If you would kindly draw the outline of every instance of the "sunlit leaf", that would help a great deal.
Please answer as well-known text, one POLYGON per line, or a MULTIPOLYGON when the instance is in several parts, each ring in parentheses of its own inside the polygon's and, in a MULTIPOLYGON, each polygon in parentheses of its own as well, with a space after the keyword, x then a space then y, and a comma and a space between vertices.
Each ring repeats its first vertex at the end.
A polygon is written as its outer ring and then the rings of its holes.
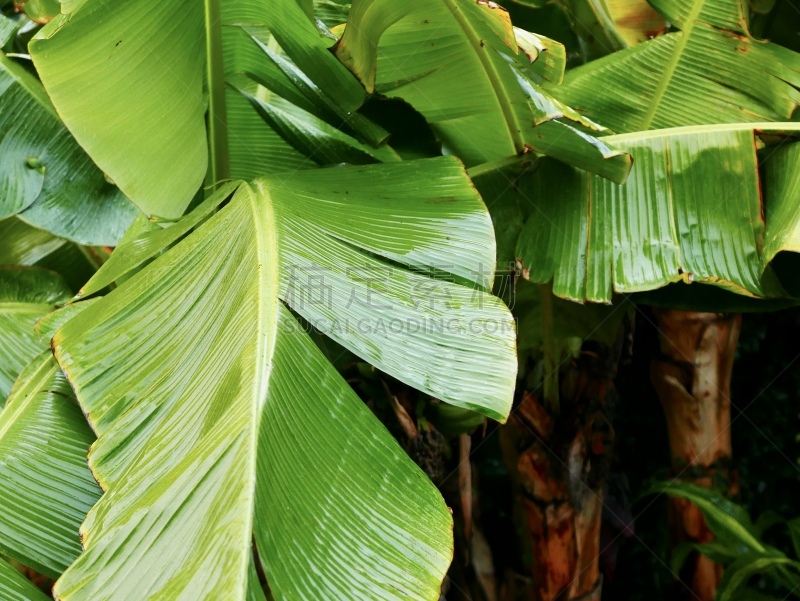
MULTIPOLYGON (((613 136, 612 141, 636 157, 629 180, 623 187, 561 164, 543 164, 520 184, 534 208, 520 238, 516 253, 523 263, 523 276, 541 284, 554 278, 554 292, 559 296, 579 301, 610 302, 613 293, 648 291, 678 281, 710 283, 752 297, 783 295, 768 265, 775 255, 764 252, 765 223, 761 212, 765 203, 769 213, 792 213, 797 201, 792 194, 797 166, 785 163, 797 155, 791 137, 796 137, 800 127, 792 123, 693 127, 613 136), (770 130, 790 135, 784 162, 759 174, 757 153, 761 133, 770 130)), ((774 250, 792 250, 793 227, 774 220, 766 225, 766 238, 774 250)))
MULTIPOLYGON (((553 156, 617 181, 624 181, 630 165, 629 157, 606 143, 585 133, 581 128, 602 129, 543 91, 543 75, 530 67, 532 53, 520 51, 508 13, 495 3, 460 0, 410 0, 406 3, 387 0, 355 0, 343 35, 336 47, 337 56, 365 83, 368 90, 404 99, 425 116, 447 152, 455 154, 470 166, 532 151, 553 156)), ((530 40, 523 41, 523 50, 530 49, 530 40)))
POLYGON ((747 3, 728 0, 653 0, 652 5, 680 30, 605 57, 570 71, 563 86, 549 88, 562 100, 620 133, 699 124, 780 121, 789 120, 800 99, 800 55, 775 44, 754 39, 748 29, 747 3))
POLYGON ((439 494, 323 356, 290 312, 290 308, 346 347, 398 379, 446 401, 502 420, 508 414, 515 377, 514 334, 508 310, 484 290, 491 282, 494 248, 489 217, 458 161, 449 158, 391 164, 313 170, 294 175, 281 174, 240 186, 230 201, 162 255, 158 244, 151 245, 153 262, 56 332, 54 347, 99 438, 90 455, 90 466, 106 492, 83 524, 85 551, 55 586, 60 599, 148 598, 160 595, 244 599, 253 539, 275 598, 379 597, 383 599, 435 599, 452 555, 451 520, 439 494))

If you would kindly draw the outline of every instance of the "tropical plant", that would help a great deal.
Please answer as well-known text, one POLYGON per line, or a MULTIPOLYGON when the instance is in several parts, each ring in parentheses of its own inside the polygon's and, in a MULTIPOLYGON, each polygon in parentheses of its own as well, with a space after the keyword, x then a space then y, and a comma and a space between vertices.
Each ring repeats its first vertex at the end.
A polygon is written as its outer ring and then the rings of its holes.
MULTIPOLYGON (((504 432, 517 484, 526 489, 529 531, 546 533, 534 540, 531 599, 600 598, 597 556, 604 479, 612 442, 613 379, 621 347, 618 329, 625 312, 602 304, 678 282, 710 284, 753 300, 796 293, 798 125, 760 121, 788 119, 797 102, 796 54, 748 37, 744 9, 728 0, 652 4, 677 30, 650 41, 624 14, 654 13, 641 3, 594 6, 603 35, 620 51, 568 72, 564 45, 513 26, 507 12, 493 2, 458 0, 356 0, 351 4, 281 0, 78 2, 26 4, 29 16, 0 21, 8 54, 0 59, 0 123, 6 160, 0 169, 2 286, 0 308, 6 406, 0 415, 1 496, 10 508, 0 520, 0 589, 12 599, 39 598, 11 566, 16 562, 54 580, 57 599, 205 599, 436 598, 453 555, 452 519, 439 493, 343 379, 317 342, 320 335, 425 398, 418 413, 448 435, 468 433, 484 416, 503 422, 509 416, 518 368, 515 325, 505 304, 491 293, 496 268, 515 263, 521 276, 518 299, 520 379, 514 424, 504 432), (743 49, 716 74, 709 61, 732 44, 743 49), (722 100, 703 111, 686 86, 722 100), (546 458, 550 444, 564 460, 561 466, 546 458)), ((399 420, 415 435, 414 420, 382 379, 399 420)))
MULTIPOLYGON (((46 316, 67 301, 57 275, 34 268, 11 270, 20 292, 7 285, 14 323, 12 376, 20 373, 1 418, 9 468, 2 493, 13 501, 5 519, 3 554, 58 581, 53 592, 61 599, 169 596, 259 598, 264 577, 277 598, 379 595, 383 598, 433 598, 451 559, 450 519, 440 496, 331 367, 297 320, 310 324, 380 369, 438 399, 503 420, 509 412, 515 371, 513 322, 500 301, 489 294, 495 257, 491 222, 462 165, 453 157, 407 160, 385 143, 388 132, 358 109, 367 92, 327 48, 331 43, 296 2, 207 4, 205 14, 187 5, 138 2, 117 8, 92 0, 67 4, 30 42, 30 52, 48 94, 25 68, 8 60, 17 86, 39 102, 30 109, 6 88, 2 101, 25 115, 53 103, 70 132, 63 143, 83 147, 102 170, 102 189, 119 199, 123 192, 142 212, 121 240, 119 229, 101 239, 88 237, 86 224, 74 229, 75 242, 118 246, 69 304, 46 316), (88 463, 104 494, 81 526, 83 550, 79 557, 75 528, 99 493, 81 457, 92 438, 76 410, 65 376, 97 437, 88 463), (54 471, 67 487, 24 479, 31 464, 38 478, 54 471), (324 280, 322 303, 311 297, 314 278, 324 280), (43 486, 48 503, 30 497, 43 486), (53 443, 26 451, 33 440, 53 443), (45 349, 49 340, 60 366, 45 349)), ((525 78, 533 56, 520 62, 506 13, 487 5, 462 18, 450 14, 459 43, 485 81, 483 104, 466 108, 507 125, 509 142, 496 153, 546 151, 622 181, 631 159, 585 132, 599 128, 562 105, 525 78), (500 63, 475 37, 474 26, 511 47, 500 63), (507 115, 509 93, 516 95, 526 109, 507 115)), ((25 193, 10 197, 8 215, 54 205, 36 196, 38 188, 65 192, 51 129, 64 125, 34 122, 18 137, 10 118, 7 137, 18 145, 7 181, 25 193), (36 154, 38 135, 47 151, 36 154)), ((31 232, 13 221, 14 257, 21 263, 31 232)), ((547 42, 521 33, 529 53, 543 51, 547 42)), ((102 228, 114 221, 71 208, 102 228)), ((64 195, 65 200, 92 193, 88 183, 76 182, 78 192, 64 195)))
POLYGON ((683 543, 674 550, 672 561, 673 571, 679 572, 683 563, 691 552, 698 552, 725 566, 725 573, 716 594, 717 601, 730 601, 734 599, 756 599, 760 600, 797 598, 800 587, 800 522, 799 518, 785 519, 773 512, 765 512, 753 523, 744 508, 732 502, 723 493, 686 483, 662 482, 651 486, 650 493, 665 493, 675 498, 689 500, 701 510, 716 539, 705 544, 683 543), (767 531, 784 527, 790 541, 794 558, 764 541, 767 531), (772 580, 783 588, 779 596, 767 594, 747 584, 757 576, 772 580))

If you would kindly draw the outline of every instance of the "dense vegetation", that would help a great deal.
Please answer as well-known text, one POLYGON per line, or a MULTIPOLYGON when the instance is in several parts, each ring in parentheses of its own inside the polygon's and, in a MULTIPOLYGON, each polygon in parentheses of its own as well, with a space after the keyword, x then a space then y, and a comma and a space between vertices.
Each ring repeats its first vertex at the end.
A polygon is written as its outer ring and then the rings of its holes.
POLYGON ((139 599, 405 599, 575 601, 607 599, 783 599, 800 596, 800 517, 792 494, 798 478, 798 275, 800 244, 800 8, 788 0, 508 0, 312 0, 31 0, 0 3, 0 593, 0 601, 139 599))

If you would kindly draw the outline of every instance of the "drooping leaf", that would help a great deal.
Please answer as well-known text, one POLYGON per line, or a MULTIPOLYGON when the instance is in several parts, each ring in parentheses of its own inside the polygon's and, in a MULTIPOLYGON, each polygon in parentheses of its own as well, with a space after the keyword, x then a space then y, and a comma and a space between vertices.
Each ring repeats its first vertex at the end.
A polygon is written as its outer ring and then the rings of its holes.
POLYGON ((717 491, 684 482, 673 482, 658 482, 649 489, 648 494, 663 493, 690 501, 696 505, 702 512, 708 526, 718 540, 732 548, 757 553, 766 553, 767 549, 761 541, 756 537, 756 529, 745 510, 717 491))
MULTIPOLYGON (((249 58, 248 63, 235 66, 251 80, 251 88, 244 90, 264 102, 270 102, 275 95, 293 104, 329 125, 352 135, 374 147, 378 147, 386 141, 389 133, 359 113, 341 104, 322 87, 313 81, 309 76, 279 45, 270 28, 257 23, 239 24, 239 28, 251 39, 244 42, 249 58), (252 80, 260 84, 253 89, 252 80)), ((236 83, 243 80, 231 67, 226 80, 238 88, 243 88, 236 83)), ((343 71, 348 78, 354 78, 340 63, 334 62, 338 71, 343 71)), ((323 44, 331 44, 336 39, 332 34, 323 44)), ((362 100, 366 93, 359 87, 362 100)), ((273 22, 273 28, 282 26, 273 22)), ((303 167, 307 166, 308 161, 304 161, 303 167)), ((239 39, 238 43, 242 44, 244 39, 239 39)), ((327 58, 331 54, 325 50, 327 58)))
POLYGON ((0 219, 18 214, 20 218, 38 228, 83 244, 114 245, 134 218, 135 208, 115 186, 106 181, 102 173, 92 162, 63 125, 39 82, 23 68, 0 53, 0 154, 4 158, 0 162, 0 219))
MULTIPOLYGON (((751 296, 782 296, 782 292, 768 266, 772 256, 764 252, 765 227, 762 212, 764 202, 771 212, 790 212, 796 203, 792 185, 772 186, 772 182, 791 182, 798 167, 784 164, 784 180, 780 180, 774 170, 759 174, 756 152, 764 132, 785 132, 792 139, 800 129, 796 124, 741 124, 683 128, 614 136, 612 142, 627 150, 636 158, 630 178, 622 187, 563 165, 544 163, 524 182, 525 194, 535 207, 520 237, 517 253, 523 264, 523 276, 541 284, 554 279, 554 292, 561 297, 579 301, 610 302, 613 293, 637 292, 660 287, 674 281, 705 282, 751 296)), ((791 250, 791 226, 770 222, 765 230, 772 249, 791 250)), ((794 151, 786 150, 785 160, 795 157, 794 151)), ((793 149, 794 141, 785 145, 793 149)))
POLYGON ((75 399, 69 384, 48 349, 32 360, 19 377, 5 408, 0 415, 0 507, 0 553, 53 578, 57 578, 81 553, 79 526, 100 495, 100 491, 88 468, 86 455, 94 437, 75 399))
POLYGON ((751 578, 759 574, 768 574, 778 577, 790 591, 790 596, 800 585, 800 564, 778 553, 768 555, 764 554, 745 554, 726 567, 719 585, 716 597, 716 601, 733 601, 750 597, 741 597, 741 590, 751 578), (780 568, 784 568, 783 573, 780 568))
POLYGON ((41 352, 47 348, 47 343, 39 338, 34 330, 34 325, 39 318, 53 310, 56 304, 67 302, 71 296, 71 292, 61 277, 57 274, 47 270, 35 267, 0 267, 0 408, 5 401, 15 380, 25 365, 41 352))
POLYGON ((274 94, 267 99, 258 98, 245 89, 238 88, 242 95, 249 100, 260 116, 290 145, 315 163, 322 165, 345 163, 352 164, 367 164, 379 162, 390 162, 400 160, 399 156, 388 147, 377 149, 372 148, 334 127, 312 114, 274 94))
POLYGON ((605 57, 570 71, 563 86, 549 89, 563 101, 620 133, 689 125, 789 120, 800 99, 800 55, 775 44, 754 39, 748 31, 747 2, 724 0, 653 0, 652 5, 680 30, 605 57))
POLYGON ((482 291, 491 282, 494 248, 488 215, 460 165, 452 157, 391 164, 315 170, 242 184, 229 203, 137 274, 57 331, 53 345, 99 438, 90 455, 91 468, 106 492, 83 526, 85 552, 55 585, 59 599, 114 599, 124 590, 127 599, 188 595, 195 599, 245 599, 252 537, 275 598, 379 597, 383 599, 438 599, 440 582, 451 559, 450 517, 436 490, 335 371, 289 311, 288 306, 331 337, 390 374, 438 398, 503 419, 509 410, 515 375, 513 326, 508 330, 509 313, 496 298, 482 291), (473 284, 471 288, 424 274, 430 270, 473 284))
POLYGON ((48 597, 37 588, 19 572, 0 557, 0 597, 5 601, 48 601, 48 597))
POLYGON ((411 0, 404 2, 389 0, 355 0, 343 35, 336 46, 336 54, 364 83, 368 90, 404 99, 424 115, 448 152, 455 154, 471 166, 533 151, 553 156, 617 181, 623 182, 631 164, 628 156, 585 132, 581 128, 602 129, 544 92, 542 75, 530 67, 531 55, 520 51, 508 13, 493 2, 475 2, 471 0, 411 0))

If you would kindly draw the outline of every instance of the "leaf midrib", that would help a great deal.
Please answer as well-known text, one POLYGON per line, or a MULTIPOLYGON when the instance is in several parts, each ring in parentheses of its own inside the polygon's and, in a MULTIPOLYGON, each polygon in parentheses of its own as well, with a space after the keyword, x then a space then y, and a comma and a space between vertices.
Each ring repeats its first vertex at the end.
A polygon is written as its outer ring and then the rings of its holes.
POLYGON ((508 94, 501 81, 495 65, 488 55, 487 47, 481 45, 481 37, 463 13, 454 0, 441 0, 453 16, 467 39, 477 55, 494 91, 513 145, 517 152, 522 151, 524 144, 520 129, 516 124, 515 114, 508 94))
POLYGON ((702 10, 705 0, 695 0, 689 12, 685 21, 685 27, 681 29, 681 36, 678 41, 671 58, 664 71, 658 86, 654 92, 650 106, 639 128, 641 130, 648 130, 662 102, 667 89, 671 82, 694 27, 697 22, 697 18, 702 10))

